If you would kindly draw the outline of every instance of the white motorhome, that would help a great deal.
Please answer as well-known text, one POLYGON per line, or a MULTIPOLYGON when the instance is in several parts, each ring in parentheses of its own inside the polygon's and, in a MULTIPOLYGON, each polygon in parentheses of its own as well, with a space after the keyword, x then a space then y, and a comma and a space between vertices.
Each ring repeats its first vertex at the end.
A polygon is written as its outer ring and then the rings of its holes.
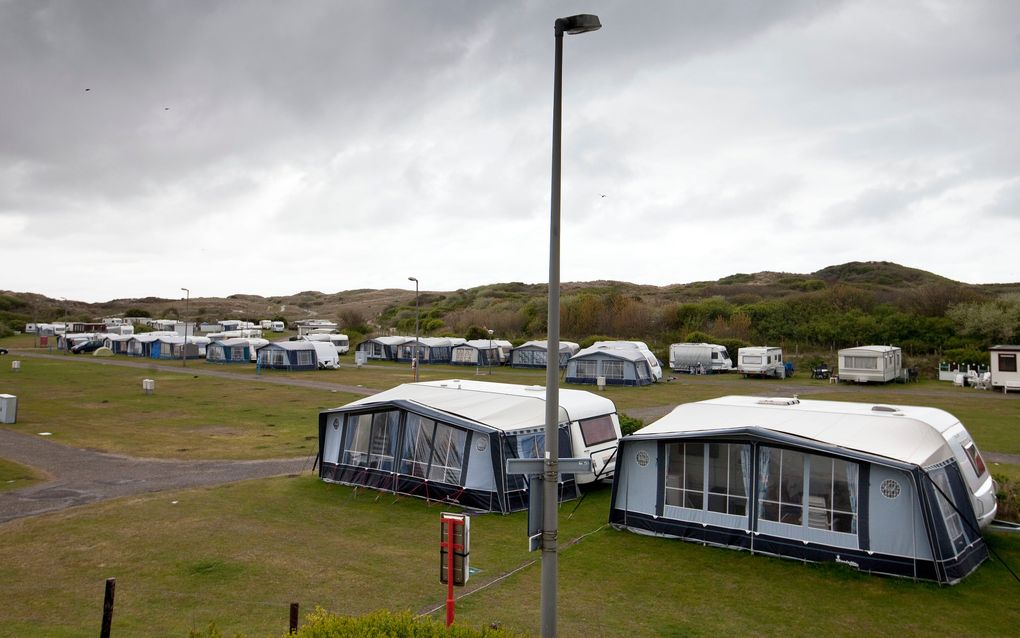
POLYGON ((648 363, 651 374, 651 378, 653 382, 657 382, 661 380, 663 375, 660 362, 645 343, 641 341, 599 341, 594 343, 590 348, 616 349, 635 349, 641 352, 648 363))
POLYGON ((348 336, 344 334, 328 333, 311 333, 303 336, 302 339, 309 341, 326 342, 332 344, 336 350, 338 354, 346 354, 350 348, 348 336))
POLYGON ((738 351, 738 364, 736 370, 746 376, 750 375, 757 376, 767 376, 785 378, 785 365, 783 359, 782 349, 778 347, 758 346, 741 348, 738 351))
POLYGON ((1020 345, 997 345, 990 348, 991 360, 991 377, 990 384, 993 389, 1001 388, 1005 392, 1012 390, 1020 390, 1020 372, 1017 364, 1020 357, 1020 345))
POLYGON ((280 333, 285 331, 285 323, 282 321, 271 321, 270 327, 273 332, 280 333))
POLYGON ((732 361, 726 348, 718 344, 700 343, 677 343, 670 346, 669 355, 670 368, 674 371, 692 373, 700 371, 707 373, 729 372, 733 367, 732 361))
POLYGON ((902 361, 902 353, 900 347, 872 345, 843 349, 838 351, 838 376, 840 381, 849 381, 862 383, 871 382, 885 383, 900 378, 903 370, 902 361))

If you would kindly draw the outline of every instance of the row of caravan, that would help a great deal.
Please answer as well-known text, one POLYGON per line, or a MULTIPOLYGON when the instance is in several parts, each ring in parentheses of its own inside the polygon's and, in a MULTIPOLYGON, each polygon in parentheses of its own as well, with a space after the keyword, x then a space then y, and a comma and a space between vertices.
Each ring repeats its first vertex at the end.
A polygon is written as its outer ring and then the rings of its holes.
MULTIPOLYGON (((785 377, 790 368, 784 360, 782 348, 767 346, 744 347, 738 350, 736 366, 732 361, 725 347, 717 344, 701 343, 678 343, 670 346, 670 368, 676 372, 699 373, 714 373, 734 371, 747 375, 785 377)), ((882 383, 901 379, 904 375, 902 351, 899 347, 882 345, 870 345, 838 350, 838 380, 861 383, 876 382, 882 383)))
MULTIPOLYGON (((599 480, 613 481, 609 522, 618 529, 809 561, 836 561, 869 572, 955 583, 974 570, 988 555, 979 530, 991 523, 997 508, 993 482, 975 443, 959 420, 942 410, 921 407, 733 396, 681 405, 660 420, 622 439, 615 405, 603 396, 579 390, 559 390, 559 444, 561 457, 591 458, 591 473, 562 475, 560 499, 575 498, 583 486, 599 480)), ((506 513, 528 508, 528 478, 507 473, 507 459, 544 457, 545 387, 456 380, 406 384, 319 414, 319 477, 325 481, 420 497, 479 511, 506 513)))

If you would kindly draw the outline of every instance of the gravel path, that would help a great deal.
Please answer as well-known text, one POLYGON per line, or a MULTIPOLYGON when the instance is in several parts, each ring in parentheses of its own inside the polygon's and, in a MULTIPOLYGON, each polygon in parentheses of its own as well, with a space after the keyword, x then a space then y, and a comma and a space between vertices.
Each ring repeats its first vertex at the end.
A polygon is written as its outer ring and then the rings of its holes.
POLYGON ((253 461, 179 461, 138 458, 67 447, 39 437, 0 429, 0 449, 4 458, 26 465, 46 473, 50 480, 23 489, 0 492, 0 523, 16 519, 113 498, 138 494, 222 484, 249 479, 301 473, 311 468, 314 458, 277 459, 253 461))

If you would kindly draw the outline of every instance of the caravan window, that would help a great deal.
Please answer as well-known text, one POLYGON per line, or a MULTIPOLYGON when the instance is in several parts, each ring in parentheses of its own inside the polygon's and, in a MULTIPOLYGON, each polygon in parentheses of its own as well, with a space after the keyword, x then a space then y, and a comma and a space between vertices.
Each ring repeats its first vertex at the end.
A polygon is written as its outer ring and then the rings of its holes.
POLYGON ((858 356, 844 356, 844 368, 851 369, 876 370, 878 369, 878 357, 858 356))
POLYGON ((740 358, 743 364, 758 365, 762 364, 762 357, 753 355, 746 355, 740 358))
POLYGON ((593 418, 579 421, 579 425, 585 445, 589 447, 617 439, 616 431, 610 414, 593 418))
POLYGON ((987 471, 986 466, 980 453, 977 449, 975 443, 972 441, 962 446, 967 455, 976 474, 979 478, 983 477, 987 471))
POLYGON ((1010 354, 1000 353, 998 356, 998 368, 1000 372, 1017 372, 1017 365, 1016 354, 1010 354))

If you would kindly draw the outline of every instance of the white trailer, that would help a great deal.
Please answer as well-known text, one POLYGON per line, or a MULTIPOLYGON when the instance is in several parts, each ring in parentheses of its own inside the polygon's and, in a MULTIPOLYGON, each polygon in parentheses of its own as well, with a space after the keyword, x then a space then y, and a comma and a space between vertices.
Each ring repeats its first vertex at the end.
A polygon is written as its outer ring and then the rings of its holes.
POLYGON ((718 344, 700 343, 677 343, 670 346, 669 355, 670 368, 676 372, 696 373, 700 371, 706 373, 729 372, 733 367, 732 361, 726 348, 718 344))
POLYGON ((348 336, 344 334, 328 333, 314 333, 305 335, 301 338, 308 341, 316 341, 330 343, 334 346, 338 354, 346 354, 350 348, 348 336))
POLYGON ((901 378, 903 370, 901 348, 893 346, 882 346, 872 345, 843 349, 838 351, 838 376, 840 381, 849 381, 861 383, 873 382, 884 383, 901 378))
POLYGON ((768 376, 780 378, 785 378, 785 365, 783 359, 782 349, 778 347, 760 346, 742 348, 738 349, 738 362, 737 371, 745 375, 762 376, 768 376))
POLYGON ((285 331, 285 323, 282 321, 271 321, 271 330, 277 333, 281 333, 285 331))
POLYGON ((990 348, 991 362, 991 388, 996 389, 1001 388, 1004 393, 1010 390, 1020 390, 1020 374, 1017 363, 1020 356, 1020 345, 997 345, 990 348))

